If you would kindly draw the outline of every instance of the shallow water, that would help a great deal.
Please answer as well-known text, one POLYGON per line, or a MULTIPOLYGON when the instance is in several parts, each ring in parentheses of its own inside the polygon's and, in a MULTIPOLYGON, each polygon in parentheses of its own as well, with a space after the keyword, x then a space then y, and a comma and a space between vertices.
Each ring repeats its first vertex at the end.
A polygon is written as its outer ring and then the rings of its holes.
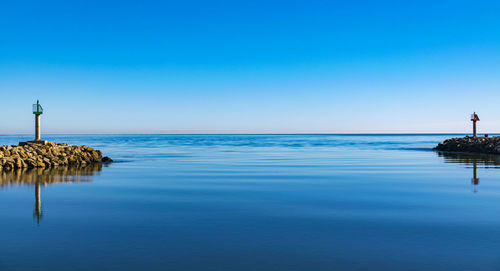
MULTIPOLYGON (((48 140, 93 146, 116 160, 112 165, 92 168, 0 174, 0 270, 473 270, 500 270, 500 157, 436 153, 431 148, 451 135, 86 135, 46 136, 48 140)), ((0 136, 0 146, 30 139, 25 136, 0 136)))

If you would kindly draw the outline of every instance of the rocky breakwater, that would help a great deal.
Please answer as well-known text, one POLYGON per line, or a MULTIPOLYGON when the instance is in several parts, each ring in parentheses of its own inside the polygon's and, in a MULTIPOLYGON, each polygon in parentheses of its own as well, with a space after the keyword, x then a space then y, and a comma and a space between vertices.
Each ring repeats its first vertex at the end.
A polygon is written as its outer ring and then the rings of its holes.
POLYGON ((113 161, 108 157, 103 157, 101 151, 85 146, 76 146, 63 143, 58 143, 43 141, 30 141, 26 142, 22 142, 17 146, 13 145, 5 146, 0 146, 0 170, 10 170, 26 168, 49 168, 63 166, 77 166, 81 167, 98 163, 107 163, 113 161))
POLYGON ((435 150, 453 152, 483 153, 488 154, 500 154, 500 137, 479 137, 475 138, 473 137, 467 136, 462 138, 454 138, 448 139, 443 142, 438 144, 434 149, 435 150))

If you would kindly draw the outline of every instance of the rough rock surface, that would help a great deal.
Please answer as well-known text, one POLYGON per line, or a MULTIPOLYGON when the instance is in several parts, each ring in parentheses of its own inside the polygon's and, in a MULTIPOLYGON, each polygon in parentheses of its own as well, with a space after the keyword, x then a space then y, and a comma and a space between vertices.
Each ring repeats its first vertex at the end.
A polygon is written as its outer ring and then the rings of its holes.
POLYGON ((443 142, 438 144, 434 149, 441 151, 462 152, 477 153, 496 154, 500 154, 500 137, 479 137, 475 138, 473 137, 467 136, 462 138, 454 138, 448 139, 443 142))
POLYGON ((58 144, 53 142, 41 141, 39 142, 29 141, 27 142, 21 142, 19 146, 0 146, 0 170, 8 170, 26 168, 47 168, 61 166, 84 166, 96 163, 102 163, 103 158, 101 150, 96 150, 90 147, 84 146, 72 146, 64 143, 58 144))

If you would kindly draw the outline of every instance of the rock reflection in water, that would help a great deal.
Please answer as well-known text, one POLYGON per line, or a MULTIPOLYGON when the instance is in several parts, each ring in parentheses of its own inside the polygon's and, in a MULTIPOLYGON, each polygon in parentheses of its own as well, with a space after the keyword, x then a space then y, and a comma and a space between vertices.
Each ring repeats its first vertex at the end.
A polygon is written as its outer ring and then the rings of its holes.
POLYGON ((67 166, 51 168, 45 168, 21 169, 10 171, 0 171, 0 187, 15 185, 34 185, 38 182, 42 184, 48 184, 68 182, 89 182, 94 175, 102 170, 102 164, 99 163, 93 164, 83 167, 77 167, 67 166))
POLYGON ((478 190, 478 187, 480 180, 477 175, 477 170, 478 166, 485 168, 500 168, 500 155, 473 154, 469 153, 460 153, 442 152, 438 152, 438 156, 444 158, 444 163, 456 163, 463 164, 467 166, 472 166, 472 174, 471 183, 473 186, 473 191, 475 194, 478 190))
POLYGON ((471 153, 462 153, 442 152, 438 152, 438 156, 444 158, 444 163, 458 163, 468 165, 472 165, 474 164, 482 166, 486 168, 491 167, 500 167, 500 155, 475 154, 471 153))
POLYGON ((93 164, 83 167, 72 167, 68 166, 43 169, 44 168, 24 169, 20 169, 12 171, 0 171, 0 187, 4 187, 20 185, 33 185, 35 188, 35 207, 33 215, 38 224, 40 220, 43 217, 41 195, 41 186, 44 185, 59 183, 80 182, 90 182, 93 176, 102 170, 102 164, 98 163, 99 164, 93 164))

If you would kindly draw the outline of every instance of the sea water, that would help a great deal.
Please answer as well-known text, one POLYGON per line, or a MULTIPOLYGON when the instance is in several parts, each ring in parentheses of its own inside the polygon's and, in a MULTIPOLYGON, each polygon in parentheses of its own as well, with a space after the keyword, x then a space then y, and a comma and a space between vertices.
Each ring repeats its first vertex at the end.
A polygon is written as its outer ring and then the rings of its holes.
MULTIPOLYGON (((0 186, 0 270, 442 270, 500 270, 500 157, 439 153, 431 150, 433 146, 447 138, 460 135, 47 135, 46 140, 93 147, 116 160, 113 164, 83 169, 1 173, 0 186)), ((0 145, 29 140, 30 136, 0 135, 0 145)))

